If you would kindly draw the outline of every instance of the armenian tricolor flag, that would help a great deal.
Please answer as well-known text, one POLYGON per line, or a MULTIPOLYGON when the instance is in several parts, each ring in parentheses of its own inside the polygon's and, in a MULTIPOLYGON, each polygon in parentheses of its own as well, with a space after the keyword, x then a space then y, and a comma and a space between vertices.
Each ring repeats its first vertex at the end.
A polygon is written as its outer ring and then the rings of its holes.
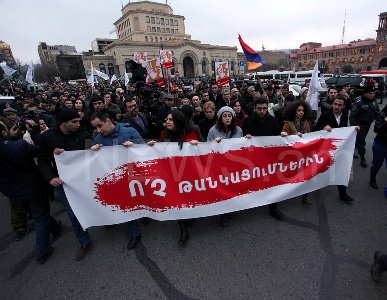
POLYGON ((168 79, 168 82, 170 90, 173 91, 175 89, 173 84, 172 79, 170 75, 170 74, 167 75, 168 79))
POLYGON ((242 39, 240 35, 238 35, 238 38, 243 51, 247 61, 248 69, 249 70, 255 69, 260 67, 265 64, 265 62, 261 56, 255 51, 248 46, 242 39))

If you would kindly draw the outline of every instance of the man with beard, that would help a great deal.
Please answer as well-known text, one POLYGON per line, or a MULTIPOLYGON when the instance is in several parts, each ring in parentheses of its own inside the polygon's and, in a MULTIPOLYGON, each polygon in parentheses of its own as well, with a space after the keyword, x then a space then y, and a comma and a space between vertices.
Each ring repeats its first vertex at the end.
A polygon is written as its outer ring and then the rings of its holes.
MULTIPOLYGON (((280 135, 281 130, 278 126, 276 119, 268 113, 268 100, 264 97, 259 97, 255 102, 254 112, 249 115, 244 121, 242 128, 242 130, 247 139, 253 136, 275 136, 280 135)), ((270 216, 278 220, 283 220, 284 216, 282 212, 277 208, 277 203, 269 204, 270 216)))

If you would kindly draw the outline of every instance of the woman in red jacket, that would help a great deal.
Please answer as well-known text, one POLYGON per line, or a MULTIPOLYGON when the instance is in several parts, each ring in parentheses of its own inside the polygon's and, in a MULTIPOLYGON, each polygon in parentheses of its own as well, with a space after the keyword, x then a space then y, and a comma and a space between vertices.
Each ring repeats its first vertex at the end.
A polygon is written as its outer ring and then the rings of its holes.
MULTIPOLYGON (((167 116, 165 123, 165 129, 161 132, 160 141, 163 142, 177 142, 181 151, 184 142, 189 142, 194 145, 197 145, 199 138, 194 129, 188 124, 188 120, 182 112, 178 110, 172 110, 167 116)), ((180 231, 180 235, 179 244, 184 246, 189 238, 188 226, 191 224, 190 220, 178 220, 179 227, 180 231)))

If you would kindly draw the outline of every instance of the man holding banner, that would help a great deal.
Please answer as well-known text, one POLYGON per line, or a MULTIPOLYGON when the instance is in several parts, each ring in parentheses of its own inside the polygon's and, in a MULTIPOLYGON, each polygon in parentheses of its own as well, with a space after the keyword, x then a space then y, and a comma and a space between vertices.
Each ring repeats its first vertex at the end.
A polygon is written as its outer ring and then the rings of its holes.
POLYGON ((56 127, 50 129, 42 134, 41 137, 39 152, 38 161, 41 172, 50 185, 54 186, 58 197, 62 203, 70 219, 74 233, 81 246, 75 254, 74 259, 78 261, 83 259, 88 253, 92 247, 92 241, 87 231, 84 231, 73 211, 67 199, 63 186, 66 183, 59 177, 57 168, 55 162, 54 155, 59 155, 66 151, 77 150, 85 150, 85 142, 89 135, 84 131, 80 130, 80 118, 77 112, 73 109, 65 108, 60 112, 58 122, 56 127))

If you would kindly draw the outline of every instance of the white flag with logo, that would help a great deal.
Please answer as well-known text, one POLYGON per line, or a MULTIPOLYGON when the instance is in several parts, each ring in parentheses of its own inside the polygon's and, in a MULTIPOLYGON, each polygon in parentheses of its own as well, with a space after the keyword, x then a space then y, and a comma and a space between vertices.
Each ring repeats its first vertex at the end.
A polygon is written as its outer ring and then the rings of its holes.
POLYGON ((16 70, 11 68, 6 65, 6 62, 2 62, 1 61, 0 66, 3 70, 4 72, 4 78, 8 77, 15 73, 16 71, 16 70))
POLYGON ((318 80, 319 71, 318 68, 318 61, 316 61, 313 72, 309 88, 306 99, 306 102, 310 104, 312 110, 318 110, 318 91, 322 89, 322 88, 318 80))
POLYGON ((147 63, 147 52, 143 52, 145 51, 141 52, 135 52, 134 55, 134 60, 137 64, 141 64, 144 67, 146 67, 147 63))
POLYGON ((31 84, 35 83, 33 81, 33 68, 32 64, 30 64, 27 71, 26 76, 26 81, 31 84))
POLYGON ((104 79, 105 80, 109 80, 109 76, 105 73, 102 72, 95 69, 94 68, 94 73, 98 76, 104 79))

